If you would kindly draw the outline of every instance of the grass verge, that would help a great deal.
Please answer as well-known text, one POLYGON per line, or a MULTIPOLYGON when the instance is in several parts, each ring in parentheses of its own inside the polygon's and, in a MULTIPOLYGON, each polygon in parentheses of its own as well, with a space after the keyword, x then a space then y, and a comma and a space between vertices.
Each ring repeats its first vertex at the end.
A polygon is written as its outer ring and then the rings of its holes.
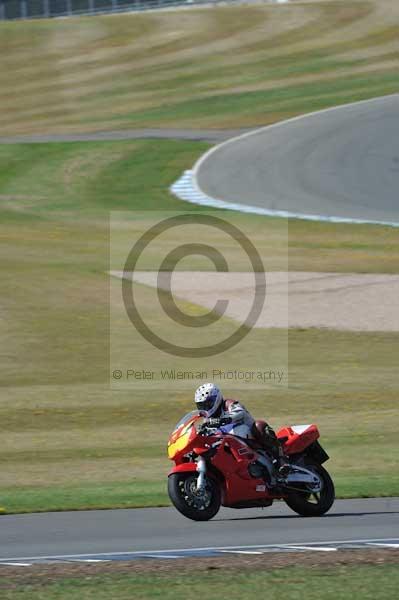
MULTIPOLYGON (((266 589, 270 598, 279 598, 283 592, 285 598, 296 600, 305 596, 310 600, 349 600, 353 599, 372 600, 382 600, 394 596, 399 583, 399 572, 396 564, 378 564, 374 565, 352 565, 316 567, 292 566, 281 569, 229 571, 228 576, 228 589, 229 597, 237 600, 255 593, 264 594, 266 589)), ((49 599, 80 600, 102 599, 125 600, 135 598, 154 600, 160 598, 177 600, 182 599, 188 600, 196 598, 206 590, 207 597, 211 600, 221 598, 226 592, 226 572, 217 569, 196 573, 194 568, 190 573, 131 573, 108 575, 88 575, 79 577, 61 578, 54 582, 18 583, 7 577, 1 584, 3 600, 45 600, 49 599)))

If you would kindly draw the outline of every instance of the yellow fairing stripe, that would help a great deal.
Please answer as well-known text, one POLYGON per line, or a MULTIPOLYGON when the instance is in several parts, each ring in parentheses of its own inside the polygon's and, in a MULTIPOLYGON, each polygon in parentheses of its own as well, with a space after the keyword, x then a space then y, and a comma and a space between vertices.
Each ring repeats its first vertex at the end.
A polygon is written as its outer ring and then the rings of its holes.
POLYGON ((168 455, 171 459, 180 451, 184 449, 187 445, 189 441, 189 432, 187 432, 187 433, 181 436, 173 443, 168 446, 168 455))

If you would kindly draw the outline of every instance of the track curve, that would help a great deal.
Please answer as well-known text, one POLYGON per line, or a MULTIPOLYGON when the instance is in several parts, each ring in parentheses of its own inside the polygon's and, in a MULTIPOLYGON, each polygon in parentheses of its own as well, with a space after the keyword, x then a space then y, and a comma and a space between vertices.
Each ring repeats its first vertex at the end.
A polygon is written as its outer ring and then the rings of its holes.
POLYGON ((194 169, 196 183, 201 192, 209 197, 228 202, 270 210, 285 211, 297 215, 316 215, 335 218, 399 223, 399 94, 336 107, 284 121, 232 139, 213 148, 200 159, 194 169))

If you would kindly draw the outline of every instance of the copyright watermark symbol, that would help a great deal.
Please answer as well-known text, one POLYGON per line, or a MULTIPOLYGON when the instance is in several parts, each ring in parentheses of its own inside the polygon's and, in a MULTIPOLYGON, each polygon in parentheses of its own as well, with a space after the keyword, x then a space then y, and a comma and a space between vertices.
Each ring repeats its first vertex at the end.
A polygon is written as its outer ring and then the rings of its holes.
POLYGON ((110 225, 110 382, 113 387, 151 387, 164 390, 187 388, 204 379, 218 379, 219 372, 228 386, 267 387, 287 385, 287 339, 284 315, 288 306, 282 278, 281 259, 279 263, 280 273, 270 273, 270 256, 277 254, 273 245, 277 239, 284 254, 286 246, 286 232, 281 221, 277 222, 272 236, 268 237, 260 218, 227 212, 132 212, 112 213, 110 225), (277 294, 270 291, 270 282, 278 283, 277 294), (277 307, 278 319, 269 316, 277 307))
MULTIPOLYGON (((266 277, 262 260, 254 244, 238 227, 219 217, 194 213, 179 215, 167 218, 151 227, 136 241, 125 262, 122 283, 122 292, 125 309, 132 324, 143 337, 155 347, 174 356, 200 358, 213 356, 231 348, 246 336, 257 321, 263 308, 266 295, 266 277), (186 346, 175 344, 159 336, 144 319, 137 308, 134 296, 134 281, 133 276, 137 267, 138 260, 147 247, 160 235, 169 230, 186 227, 192 225, 199 227, 210 227, 229 235, 242 249, 247 254, 255 279, 255 291, 251 308, 244 321, 234 332, 224 339, 205 346, 190 345, 186 346)), ((218 298, 212 310, 200 316, 188 315, 179 308, 173 296, 171 287, 172 275, 178 263, 185 258, 195 255, 205 257, 211 261, 217 272, 225 272, 229 271, 227 261, 217 247, 204 243, 185 243, 177 246, 166 254, 159 269, 157 291, 160 304, 171 320, 188 328, 206 327, 216 322, 225 314, 229 300, 218 298)))

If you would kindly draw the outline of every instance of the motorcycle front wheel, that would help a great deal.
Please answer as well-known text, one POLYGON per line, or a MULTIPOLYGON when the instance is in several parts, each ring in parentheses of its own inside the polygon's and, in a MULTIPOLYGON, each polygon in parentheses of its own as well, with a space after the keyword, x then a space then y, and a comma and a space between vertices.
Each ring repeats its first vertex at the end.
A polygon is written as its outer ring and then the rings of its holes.
POLYGON ((307 490, 302 491, 290 490, 285 500, 286 504, 294 511, 301 516, 310 517, 322 516, 330 509, 334 502, 335 498, 335 491, 333 482, 327 471, 319 464, 314 463, 305 465, 307 468, 315 472, 321 480, 322 484, 320 492, 314 493, 307 490))
POLYGON ((168 494, 173 504, 178 511, 191 520, 200 521, 205 521, 209 520, 215 516, 219 510, 221 503, 221 498, 220 489, 218 483, 208 477, 206 480, 205 490, 201 491, 197 491, 197 474, 192 472, 188 473, 172 473, 168 479, 168 494))

